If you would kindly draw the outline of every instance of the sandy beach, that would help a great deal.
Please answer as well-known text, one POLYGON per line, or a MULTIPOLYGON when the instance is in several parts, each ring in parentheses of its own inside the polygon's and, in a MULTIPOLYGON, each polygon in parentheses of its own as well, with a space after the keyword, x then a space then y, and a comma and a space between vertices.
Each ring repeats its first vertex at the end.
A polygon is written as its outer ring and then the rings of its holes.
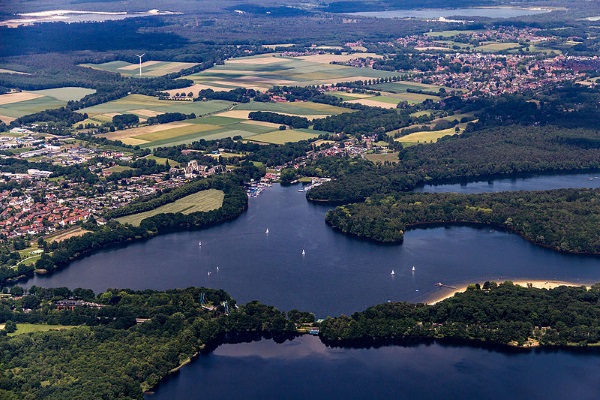
MULTIPOLYGON (((542 280, 506 280, 512 282, 516 285, 526 287, 530 284, 535 288, 546 289, 550 289, 562 286, 586 286, 589 290, 590 286, 587 284, 574 282, 570 282, 554 280, 550 280, 546 281, 542 280)), ((440 290, 427 299, 426 303, 431 305, 454 296, 454 294, 466 291, 468 286, 463 284, 464 285, 457 286, 457 289, 451 289, 446 287, 440 288, 440 290)), ((477 282, 482 286, 483 286, 483 282, 477 282)), ((499 284, 502 282, 496 282, 499 284)), ((475 282, 470 284, 475 284, 475 282)))

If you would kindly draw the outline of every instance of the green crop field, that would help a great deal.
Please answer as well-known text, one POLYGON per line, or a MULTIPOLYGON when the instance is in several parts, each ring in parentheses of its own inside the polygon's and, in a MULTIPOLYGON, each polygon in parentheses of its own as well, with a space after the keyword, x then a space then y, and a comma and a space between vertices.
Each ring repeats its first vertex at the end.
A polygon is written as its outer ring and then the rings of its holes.
POLYGON ((347 56, 338 56, 327 54, 303 57, 285 57, 270 54, 230 59, 223 65, 219 65, 204 71, 184 77, 192 80, 197 84, 203 84, 214 88, 218 87, 229 88, 241 87, 261 89, 266 89, 278 85, 290 85, 299 86, 332 84, 343 81, 363 80, 368 79, 393 76, 395 74, 389 72, 371 69, 349 67, 341 65, 329 64, 330 61, 347 59, 347 56))
POLYGON ((370 161, 374 163, 383 163, 387 161, 387 162, 396 163, 399 161, 398 156, 399 152, 395 152, 393 153, 371 154, 369 154, 365 155, 365 158, 370 161))
POLYGON ((59 108, 66 105, 68 100, 78 100, 88 94, 94 93, 96 90, 77 87, 64 87, 61 88, 22 92, 13 94, 0 95, 0 115, 16 118, 26 115, 35 113, 49 109, 59 108))
MULTIPOLYGON (((162 76, 171 73, 178 72, 184 69, 190 68, 196 65, 195 63, 174 62, 152 61, 142 61, 142 77, 146 76, 153 77, 162 76)), ((133 64, 123 61, 114 61, 101 64, 79 64, 81 66, 109 72, 118 73, 124 76, 134 77, 139 75, 139 63, 133 63, 133 64)))
POLYGON ((333 106, 325 104, 309 102, 297 102, 271 103, 251 102, 249 103, 240 104, 234 109, 238 110, 267 111, 301 116, 320 115, 335 115, 347 112, 352 112, 352 110, 340 107, 333 106))
POLYGON ((495 52, 504 51, 521 48, 522 47, 520 44, 516 43, 489 43, 481 45, 475 48, 476 51, 489 52, 495 52))
POLYGON ((154 97, 136 94, 132 94, 120 99, 79 110, 80 113, 86 113, 92 117, 97 115, 109 113, 125 113, 132 112, 142 117, 148 111, 160 113, 174 112, 178 112, 187 114, 194 113, 198 116, 219 112, 229 109, 233 103, 219 100, 194 102, 190 101, 180 101, 160 100, 154 97), (133 111, 139 111, 138 113, 133 111))
POLYGON ((139 226, 140 222, 146 218, 163 213, 179 213, 188 214, 196 212, 203 212, 221 208, 224 197, 224 192, 214 189, 204 190, 182 198, 172 203, 166 204, 153 210, 117 218, 122 225, 128 223, 135 226, 139 226))
POLYGON ((260 142, 278 144, 283 144, 289 142, 296 142, 310 139, 318 137, 318 134, 308 133, 311 130, 304 130, 302 131, 294 129, 287 129, 282 131, 280 130, 248 137, 249 140, 260 142))
MULTIPOLYGON (((172 112, 176 111, 188 113, 193 112, 199 115, 207 112, 211 115, 198 118, 158 125, 145 126, 108 133, 103 135, 112 140, 120 140, 127 144, 136 145, 145 148, 155 148, 161 146, 171 146, 188 143, 201 139, 210 140, 227 137, 240 136, 245 138, 278 130, 278 124, 256 123, 248 121, 248 111, 268 111, 294 115, 305 116, 309 118, 321 117, 353 111, 345 108, 312 102, 272 103, 251 102, 239 104, 235 106, 231 102, 218 101, 184 102, 159 100, 153 97, 138 95, 131 95, 122 99, 88 108, 80 111, 89 113, 90 118, 82 122, 98 124, 112 120, 112 116, 117 113, 133 113, 141 117, 153 113, 172 112)), ((302 135, 303 139, 313 137, 302 135)), ((302 139, 292 139, 296 141, 302 139)))

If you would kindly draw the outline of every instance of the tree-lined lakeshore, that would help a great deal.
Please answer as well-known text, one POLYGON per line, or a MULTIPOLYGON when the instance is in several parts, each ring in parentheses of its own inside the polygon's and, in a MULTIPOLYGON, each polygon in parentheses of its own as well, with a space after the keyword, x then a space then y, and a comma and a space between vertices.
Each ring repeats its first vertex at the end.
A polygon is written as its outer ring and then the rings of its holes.
POLYGON ((311 327, 320 327, 320 337, 326 344, 338 346, 368 346, 379 343, 402 343, 407 341, 452 340, 465 343, 528 347, 600 346, 600 283, 589 288, 560 286, 549 290, 516 286, 511 282, 501 283, 487 282, 470 286, 466 291, 433 305, 404 303, 390 303, 374 306, 350 316, 329 317, 319 324, 312 313, 293 310, 286 313, 255 301, 241 306, 224 291, 204 288, 175 289, 166 291, 111 289, 96 295, 91 290, 62 288, 48 289, 33 286, 26 294, 13 287, 13 296, 0 301, 0 361, 0 396, 7 399, 65 399, 112 398, 139 399, 168 375, 189 362, 203 349, 212 349, 223 343, 271 338, 280 341, 291 339, 311 327))

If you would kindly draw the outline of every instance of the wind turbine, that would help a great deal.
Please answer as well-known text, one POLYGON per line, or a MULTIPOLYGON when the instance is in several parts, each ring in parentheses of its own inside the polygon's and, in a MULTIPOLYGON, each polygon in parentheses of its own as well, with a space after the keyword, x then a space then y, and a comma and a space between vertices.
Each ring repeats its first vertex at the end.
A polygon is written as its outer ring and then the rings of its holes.
POLYGON ((142 58, 145 54, 145 53, 141 55, 135 55, 139 57, 139 75, 141 78, 142 74, 142 58))

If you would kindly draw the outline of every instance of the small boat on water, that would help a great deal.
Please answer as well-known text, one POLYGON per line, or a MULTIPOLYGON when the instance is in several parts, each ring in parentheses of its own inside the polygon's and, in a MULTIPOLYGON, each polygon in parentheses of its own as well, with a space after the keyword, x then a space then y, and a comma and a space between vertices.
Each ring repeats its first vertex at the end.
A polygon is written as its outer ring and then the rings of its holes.
POLYGON ((298 189, 298 192, 304 192, 304 189, 298 189))
POLYGON ((395 275, 395 273, 393 269, 391 271, 391 275, 395 275))
POLYGON ((211 274, 210 270, 208 273, 208 276, 212 275, 211 274))
POLYGON ((217 265, 216 270, 218 272, 219 272, 219 268, 217 265))
POLYGON ((416 269, 415 270, 415 266, 412 267, 412 272, 414 273, 416 269))
POLYGON ((198 244, 200 246, 202 246, 202 242, 200 240, 198 244))
POLYGON ((305 251, 303 248, 302 253, 303 257, 305 255, 305 251))
POLYGON ((265 232, 267 235, 269 233, 269 229, 267 228, 265 232))

